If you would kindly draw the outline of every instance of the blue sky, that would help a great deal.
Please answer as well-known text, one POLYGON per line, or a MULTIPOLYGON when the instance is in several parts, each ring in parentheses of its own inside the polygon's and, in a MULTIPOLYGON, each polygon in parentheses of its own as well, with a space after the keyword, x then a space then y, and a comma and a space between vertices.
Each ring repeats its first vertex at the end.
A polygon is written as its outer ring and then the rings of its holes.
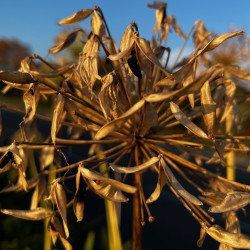
MULTIPOLYGON (((120 43, 120 39, 127 26, 131 21, 135 21, 139 28, 140 36, 145 38, 150 39, 152 34, 152 29, 155 23, 155 17, 154 10, 147 7, 146 4, 153 1, 137 0, 105 0, 75 0, 71 1, 67 0, 42 0, 38 1, 32 0, 2 0, 0 10, 0 38, 15 38, 30 46, 33 52, 42 56, 46 56, 48 50, 53 44, 53 39, 64 27, 56 25, 58 21, 73 14, 75 12, 85 8, 92 8, 96 5, 100 6, 107 20, 111 33, 117 42, 120 43)), ((195 21, 199 19, 203 20, 208 30, 219 34, 227 32, 230 25, 234 24, 239 29, 244 29, 249 35, 250 23, 250 0, 211 0, 207 1, 203 0, 168 0, 167 15, 174 14, 178 22, 185 34, 187 34, 195 21)), ((177 49, 181 47, 183 40, 174 34, 170 36, 168 45, 173 49, 177 49)), ((90 28, 90 18, 77 25, 83 28, 90 28)))

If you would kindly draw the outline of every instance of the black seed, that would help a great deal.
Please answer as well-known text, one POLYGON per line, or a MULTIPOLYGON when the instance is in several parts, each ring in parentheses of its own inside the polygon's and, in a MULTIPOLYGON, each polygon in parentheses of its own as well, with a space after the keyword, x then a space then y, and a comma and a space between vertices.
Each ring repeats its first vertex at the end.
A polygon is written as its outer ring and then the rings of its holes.
POLYGON ((142 77, 141 70, 136 57, 136 51, 134 50, 133 49, 131 53, 130 54, 130 58, 126 61, 128 61, 128 64, 130 68, 134 75, 138 77, 140 80, 142 77))

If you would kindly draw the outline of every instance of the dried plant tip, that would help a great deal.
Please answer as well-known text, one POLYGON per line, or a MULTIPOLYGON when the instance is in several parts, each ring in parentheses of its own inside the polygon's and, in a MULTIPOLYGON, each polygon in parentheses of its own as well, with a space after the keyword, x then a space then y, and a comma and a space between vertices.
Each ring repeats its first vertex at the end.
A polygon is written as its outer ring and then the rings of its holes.
POLYGON ((151 224, 152 223, 155 221, 155 218, 152 216, 149 216, 148 220, 151 224))

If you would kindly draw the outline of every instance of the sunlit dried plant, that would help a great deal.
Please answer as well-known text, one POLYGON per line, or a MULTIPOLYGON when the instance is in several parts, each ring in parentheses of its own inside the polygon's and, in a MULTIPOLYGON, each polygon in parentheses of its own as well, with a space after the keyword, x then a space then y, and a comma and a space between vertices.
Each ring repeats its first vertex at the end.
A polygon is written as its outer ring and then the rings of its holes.
MULTIPOLYGON (((246 206, 250 201, 250 186, 227 179, 214 171, 206 168, 207 164, 216 163, 226 167, 226 155, 232 151, 247 153, 250 149, 241 141, 249 139, 249 136, 237 136, 224 130, 224 122, 229 113, 237 126, 240 122, 235 94, 236 87, 233 81, 223 76, 225 71, 236 77, 250 81, 250 75, 245 70, 234 65, 213 64, 208 53, 230 38, 243 35, 242 31, 227 33, 213 37, 205 28, 202 21, 197 21, 187 37, 182 31, 173 15, 166 16, 166 3, 154 2, 147 6, 156 10, 155 35, 151 42, 141 37, 136 22, 130 22, 122 37, 119 51, 111 35, 101 9, 97 6, 93 9, 84 9, 60 21, 58 25, 69 25, 76 24, 91 16, 92 32, 88 35, 77 64, 63 66, 58 68, 37 55, 33 55, 24 59, 18 72, 0 72, 0 79, 11 88, 19 89, 24 92, 25 115, 21 127, 22 139, 0 149, 3 154, 0 160, 1 173, 14 168, 19 172, 19 179, 15 185, 2 189, 1 193, 5 192, 34 189, 30 210, 1 209, 2 213, 29 220, 41 220, 49 217, 48 228, 54 243, 59 236, 66 249, 73 248, 66 239, 69 235, 67 220, 67 208, 72 204, 78 222, 84 218, 84 193, 91 191, 103 198, 115 202, 127 202, 128 198, 122 192, 133 194, 133 249, 141 249, 141 227, 144 223, 144 209, 151 223, 154 219, 150 212, 149 204, 156 201, 160 195, 164 186, 168 186, 173 193, 201 226, 201 235, 197 245, 202 246, 206 233, 221 243, 221 249, 250 248, 250 239, 241 233, 236 211, 246 206), (195 51, 187 58, 178 63, 179 57, 171 68, 168 64, 171 49, 165 46, 172 28, 184 41, 184 46, 193 32, 195 51), (91 156, 69 165, 59 166, 58 157, 63 157, 63 147, 89 145, 91 156), (51 122, 51 136, 45 141, 37 141, 35 123, 35 119, 43 119, 51 122), (147 170, 158 175, 155 191, 148 198, 144 195, 142 178, 147 170), (40 98, 49 98, 56 100, 52 118, 40 115, 36 111, 40 98), (35 171, 37 175, 31 176, 29 170, 30 166, 26 159, 27 149, 40 150, 40 168, 35 171), (204 203, 209 204, 209 213, 224 213, 227 224, 226 230, 214 224, 214 218, 202 207, 204 203), (68 202, 66 194, 67 180, 73 178, 76 182, 74 199, 68 202), (37 59, 51 70, 41 73, 35 63, 37 59), (69 139, 58 138, 61 128, 67 126, 69 139), (127 175, 133 175, 134 183, 127 184, 127 175), (193 195, 187 190, 191 185, 197 190, 193 195), (80 136, 89 134, 92 139, 80 140, 80 136), (78 167, 78 171, 70 171, 78 167)), ((86 33, 78 27, 63 39, 59 44, 49 50, 51 54, 58 53, 72 44, 79 33, 86 33)), ((0 108, 23 112, 2 103, 0 108)))

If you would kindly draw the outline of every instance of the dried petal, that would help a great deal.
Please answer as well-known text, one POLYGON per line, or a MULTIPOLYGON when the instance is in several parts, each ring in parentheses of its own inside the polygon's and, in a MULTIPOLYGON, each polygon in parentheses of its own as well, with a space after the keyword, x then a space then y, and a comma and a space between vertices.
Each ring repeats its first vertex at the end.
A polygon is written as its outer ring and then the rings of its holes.
POLYGON ((96 181, 100 181, 101 183, 108 184, 112 185, 112 186, 117 188, 128 193, 135 193, 137 190, 137 188, 133 186, 128 185, 124 183, 117 181, 113 179, 108 178, 103 176, 97 172, 88 170, 87 168, 80 167, 81 174, 87 179, 90 180, 96 181))
POLYGON ((208 135, 211 138, 213 136, 213 132, 214 122, 215 118, 216 104, 213 100, 211 94, 210 86, 208 81, 207 80, 201 89, 201 107, 203 115, 203 118, 207 129, 208 135))
POLYGON ((64 97, 60 94, 58 94, 54 110, 53 114, 53 118, 51 130, 51 138, 53 143, 55 143, 56 135, 60 127, 60 122, 62 119, 62 117, 64 109, 64 97))
POLYGON ((77 219, 77 221, 82 221, 82 220, 84 216, 84 202, 86 190, 86 184, 83 180, 81 176, 81 174, 79 170, 76 176, 76 192, 74 198, 73 207, 75 215, 77 219))
POLYGON ((105 34, 105 29, 103 24, 103 20, 102 19, 96 10, 94 10, 91 22, 92 28, 92 30, 93 34, 98 35, 100 37, 104 36, 105 34))
POLYGON ((135 173, 139 172, 148 168, 154 164, 155 164, 160 161, 160 157, 152 157, 151 159, 147 161, 140 165, 133 167, 123 167, 115 165, 111 163, 110 166, 115 172, 124 173, 135 173))
POLYGON ((63 221, 63 224, 65 232, 66 238, 70 237, 69 236, 69 230, 67 224, 67 199, 66 194, 62 186, 59 182, 59 179, 58 179, 54 181, 51 188, 52 198, 53 200, 56 204, 63 221))
POLYGON ((223 243, 235 248, 246 249, 250 249, 250 239, 247 235, 241 234, 230 233, 225 231, 224 229, 217 225, 214 225, 210 227, 205 229, 207 233, 208 234, 214 239, 219 242, 223 243))
POLYGON ((95 139, 98 140, 102 139, 117 128, 121 126, 124 122, 126 120, 140 109, 144 106, 146 100, 142 99, 138 102, 128 110, 122 115, 118 118, 113 120, 106 124, 99 130, 95 136, 95 139))
POLYGON ((170 169, 165 162, 163 158, 160 161, 166 175, 168 177, 171 184, 176 191, 180 196, 186 200, 187 200, 193 204, 197 205, 201 205, 203 204, 201 201, 191 194, 184 189, 175 177, 170 169))
POLYGON ((250 203, 250 194, 248 193, 239 192, 237 193, 228 193, 224 200, 219 204, 215 206, 210 207, 209 212, 216 213, 222 213, 232 211, 236 211, 244 207, 250 203))
POLYGON ((91 9, 83 9, 73 14, 72 16, 65 18, 58 22, 59 25, 70 25, 78 23, 82 21, 88 17, 93 13, 93 10, 91 9))
POLYGON ((47 187, 47 184, 46 179, 44 175, 40 175, 39 178, 38 182, 32 196, 31 200, 31 204, 30 208, 31 210, 37 208, 39 202, 42 197, 42 196, 45 192, 47 187))
POLYGON ((26 73, 22 73, 17 71, 0 71, 0 80, 8 81, 8 82, 20 84, 29 84, 35 82, 35 81, 30 74, 26 73))
POLYGON ((242 68, 241 68, 237 66, 226 66, 225 69, 226 70, 232 74, 233 75, 241 79, 243 79, 249 81, 250 81, 250 73, 249 73, 242 68))
POLYGON ((201 228, 200 231, 200 237, 198 241, 197 240, 197 245, 198 247, 202 247, 204 241, 207 233, 206 234, 206 230, 203 228, 201 228))
POLYGON ((156 187, 154 191, 147 200, 146 202, 149 203, 151 203, 155 201, 159 198, 161 192, 167 181, 167 177, 162 167, 160 167, 158 178, 157 186, 156 187))
POLYGON ((43 170, 48 166, 53 163, 54 157, 54 152, 55 148, 50 146, 46 146, 42 148, 39 160, 40 160, 40 169, 43 170))
POLYGON ((172 102, 170 102, 170 107, 172 112, 177 120, 184 126, 193 133, 200 137, 208 139, 206 138, 208 138, 205 132, 196 125, 191 121, 189 119, 180 109, 178 105, 172 102))
POLYGON ((223 72, 223 68, 222 65, 218 64, 219 65, 215 65, 210 68, 202 75, 193 82, 186 86, 177 90, 173 91, 167 91, 150 95, 145 98, 146 101, 151 102, 158 102, 166 100, 174 96, 181 96, 191 94, 200 91, 200 89, 207 80, 215 78, 223 72))
POLYGON ((235 32, 225 33, 216 37, 209 42, 205 47, 199 50, 196 54, 196 56, 198 56, 208 51, 210 51, 216 48, 217 47, 226 40, 232 37, 240 35, 242 35, 245 33, 242 31, 237 31, 239 32, 235 32))
POLYGON ((34 221, 38 220, 42 220, 46 218, 51 216, 51 214, 46 209, 41 207, 37 207, 37 208, 29 210, 22 210, 4 209, 0 209, 0 213, 1 212, 4 214, 13 216, 21 219, 28 220, 34 220, 34 221))
POLYGON ((150 61, 161 69, 165 75, 171 79, 173 79, 173 76, 166 71, 162 66, 150 47, 149 43, 143 38, 138 37, 134 37, 136 38, 135 40, 136 44, 148 60, 150 61))
POLYGON ((92 191, 101 197, 105 199, 110 200, 114 202, 127 202, 129 199, 125 196, 123 194, 119 189, 109 184, 103 183, 98 183, 94 181, 89 179, 89 180, 86 179, 87 182, 92 191))
POLYGON ((70 46, 76 39, 79 31, 81 30, 79 29, 76 30, 68 34, 64 40, 59 43, 59 44, 55 46, 50 48, 49 51, 50 53, 55 54, 70 46))

